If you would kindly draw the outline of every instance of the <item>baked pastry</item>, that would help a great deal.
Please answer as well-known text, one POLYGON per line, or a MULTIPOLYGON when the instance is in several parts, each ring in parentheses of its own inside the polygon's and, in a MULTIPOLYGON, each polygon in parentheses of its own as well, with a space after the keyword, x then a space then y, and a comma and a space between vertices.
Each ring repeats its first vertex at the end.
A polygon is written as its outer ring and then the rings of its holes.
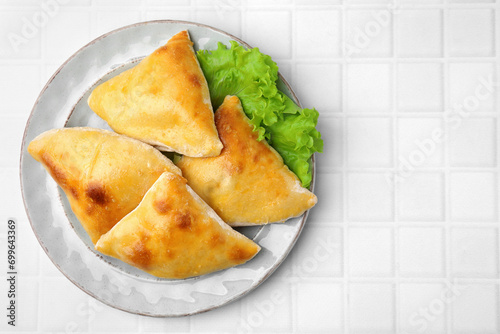
POLYGON ((136 209, 126 216, 98 241, 95 247, 99 252, 119 259, 152 275, 163 278, 181 279, 210 273, 244 263, 254 257, 260 249, 258 245, 224 223, 210 207, 186 184, 186 179, 176 174, 165 171, 147 193, 136 209))
POLYGON ((290 171, 279 154, 264 140, 258 142, 257 135, 244 112, 237 96, 227 96, 215 114, 215 121, 219 135, 224 147, 219 156, 207 158, 195 158, 183 156, 176 163, 181 170, 188 183, 199 196, 210 205, 225 222, 232 226, 264 224, 284 221, 292 217, 298 216, 315 205, 317 201, 317 197, 307 189, 303 187, 295 174, 290 171))
POLYGON ((74 213, 88 234, 94 245, 101 235, 107 232, 120 220, 138 205, 147 191, 163 172, 167 171, 181 175, 180 170, 167 158, 152 146, 128 137, 120 135, 110 131, 88 128, 64 128, 47 131, 35 138, 28 146, 28 152, 45 167, 52 177, 64 191, 74 213))
POLYGON ((160 47, 134 67, 101 84, 93 90, 88 100, 88 104, 93 111, 107 122, 114 131, 146 142, 164 151, 174 151, 184 155, 196 157, 217 156, 222 148, 214 123, 213 113, 208 86, 193 49, 193 45, 187 31, 182 31, 171 38, 166 45, 160 47))

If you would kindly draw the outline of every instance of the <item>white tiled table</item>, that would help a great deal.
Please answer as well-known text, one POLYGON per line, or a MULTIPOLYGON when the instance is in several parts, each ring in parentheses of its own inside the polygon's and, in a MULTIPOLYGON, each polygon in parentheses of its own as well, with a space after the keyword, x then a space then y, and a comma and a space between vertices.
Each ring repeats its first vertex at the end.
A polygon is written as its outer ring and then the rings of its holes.
POLYGON ((334 333, 500 333, 499 258, 499 99, 500 15, 499 3, 492 0, 401 0, 397 1, 371 0, 191 1, 1 0, 0 5, 0 137, 3 143, 0 158, 1 197, 0 258, 0 308, 6 308, 6 220, 14 217, 18 224, 18 325, 13 331, 2 314, 0 332, 93 332, 334 333), (306 108, 315 106, 320 112, 319 128, 325 141, 325 152, 317 156, 317 193, 319 200, 295 249, 274 275, 248 296, 220 309, 190 317, 167 319, 146 318, 118 311, 94 300, 69 282, 52 264, 42 251, 28 223, 21 198, 18 174, 19 149, 25 124, 38 93, 59 65, 79 48, 104 33, 127 24, 154 19, 181 19, 209 24, 237 36, 272 56, 306 108))

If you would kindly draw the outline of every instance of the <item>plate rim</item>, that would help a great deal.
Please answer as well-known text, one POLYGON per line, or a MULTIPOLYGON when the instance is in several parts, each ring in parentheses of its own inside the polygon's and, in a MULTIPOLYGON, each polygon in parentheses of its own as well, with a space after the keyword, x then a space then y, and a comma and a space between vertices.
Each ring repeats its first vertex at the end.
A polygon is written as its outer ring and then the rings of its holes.
MULTIPOLYGON (((21 193, 24 207, 31 228, 39 244, 44 251, 46 255, 58 270, 67 279, 77 287, 88 295, 102 303, 113 308, 132 314, 158 318, 165 318, 184 317, 204 313, 231 303, 243 297, 258 287, 277 270, 289 255, 295 245, 303 230, 308 217, 310 210, 306 210, 300 217, 298 230, 293 239, 289 241, 287 248, 281 259, 275 263, 266 274, 260 277, 255 281, 246 289, 236 294, 231 298, 227 299, 222 302, 200 310, 179 314, 151 314, 144 312, 130 310, 113 304, 93 293, 69 276, 49 254, 49 252, 37 233, 28 209, 28 205, 25 196, 23 176, 23 168, 24 154, 27 144, 26 140, 28 129, 31 124, 35 110, 45 92, 52 82, 64 67, 82 51, 99 41, 115 33, 139 26, 154 24, 176 24, 191 25, 211 30, 224 35, 236 41, 246 48, 254 48, 242 39, 213 26, 191 21, 181 20, 163 19, 165 20, 153 20, 143 21, 123 26, 105 33, 95 38, 77 50, 63 62, 47 81, 41 90, 32 107, 25 126, 22 138, 19 163, 19 177, 21 193)), ((299 107, 302 108, 300 101, 289 84, 279 71, 278 77, 286 87, 299 107)), ((316 167, 315 154, 311 155, 312 177, 309 190, 314 193, 316 173, 316 167)), ((76 103, 68 116, 67 121, 73 112, 76 103)))

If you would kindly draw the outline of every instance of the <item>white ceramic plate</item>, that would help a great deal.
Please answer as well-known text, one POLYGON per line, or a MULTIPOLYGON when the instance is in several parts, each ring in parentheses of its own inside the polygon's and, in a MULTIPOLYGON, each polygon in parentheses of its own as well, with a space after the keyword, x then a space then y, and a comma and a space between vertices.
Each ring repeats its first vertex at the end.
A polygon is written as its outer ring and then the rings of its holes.
MULTIPOLYGON (((69 207, 66 197, 47 172, 26 152, 27 144, 39 134, 50 129, 68 126, 86 126, 109 129, 106 123, 90 110, 86 102, 89 94, 97 84, 135 65, 139 60, 167 42, 170 37, 182 30, 188 29, 195 49, 215 49, 219 41, 229 46, 229 40, 235 40, 244 46, 250 47, 237 38, 219 30, 195 23, 178 21, 152 21, 124 27, 101 36, 79 50, 59 68, 44 88, 35 104, 27 124, 23 141, 20 166, 22 192, 28 216, 34 231, 42 247, 59 270, 71 281, 85 292, 104 303, 116 308, 133 313, 160 317, 189 315, 209 310, 230 302, 246 294, 265 280, 287 256, 298 237, 307 218, 307 212, 301 217, 289 220, 284 224, 273 224, 262 227, 242 228, 238 230, 251 238, 263 248, 255 258, 243 265, 199 277, 182 280, 169 280, 156 278, 118 260, 103 256, 94 250, 91 241, 69 207)), ((298 100, 284 79, 280 76, 279 88, 299 105, 298 100)))

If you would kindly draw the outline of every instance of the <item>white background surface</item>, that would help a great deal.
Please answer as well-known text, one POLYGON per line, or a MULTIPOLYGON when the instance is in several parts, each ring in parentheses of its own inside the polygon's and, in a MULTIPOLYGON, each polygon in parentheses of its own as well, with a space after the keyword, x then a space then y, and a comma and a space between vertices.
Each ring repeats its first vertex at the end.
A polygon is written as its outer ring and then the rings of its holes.
POLYGON ((0 310, 7 307, 6 222, 9 217, 17 220, 18 266, 17 328, 7 326, 6 310, 0 313, 0 331, 51 332, 305 333, 500 333, 499 256, 499 87, 500 8, 494 1, 455 0, 397 1, 371 0, 193 1, 1 0, 0 7, 0 137, 3 143, 0 158, 1 201, 0 254, 0 310), (104 33, 127 24, 154 19, 183 19, 208 24, 237 36, 273 57, 305 107, 316 107, 320 112, 319 128, 325 141, 325 153, 317 155, 317 194, 319 199, 293 252, 273 276, 251 294, 227 306, 197 316, 171 319, 148 318, 117 311, 92 299, 61 275, 38 245, 24 211, 18 177, 19 150, 25 124, 39 92, 56 69, 79 48, 104 33), (16 47, 15 36, 22 40, 16 47))

